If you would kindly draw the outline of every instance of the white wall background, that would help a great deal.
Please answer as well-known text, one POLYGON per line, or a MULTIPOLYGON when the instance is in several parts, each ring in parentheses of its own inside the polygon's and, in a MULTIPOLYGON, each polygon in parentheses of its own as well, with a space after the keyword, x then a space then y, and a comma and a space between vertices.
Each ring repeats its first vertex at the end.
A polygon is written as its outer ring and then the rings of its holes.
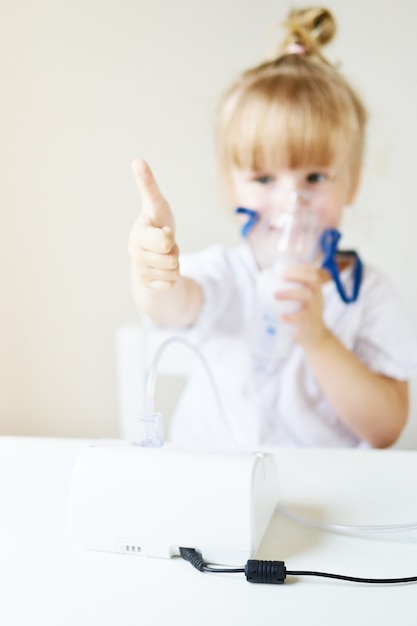
MULTIPOLYGON (((176 214, 179 241, 183 250, 197 249, 213 241, 236 242, 235 226, 222 205, 217 185, 213 125, 218 98, 238 72, 269 54, 283 34, 279 26, 294 3, 272 0, 58 0, 2 0, 0 7, 0 317, 0 434, 103 437, 117 435, 118 422, 114 335, 118 326, 138 319, 130 298, 126 244, 129 229, 139 208, 139 199, 129 166, 134 156, 144 156, 151 164, 176 214)), ((331 0, 325 4, 333 11, 340 27, 335 43, 328 47, 328 59, 342 62, 343 71, 363 96, 370 112, 369 145, 365 176, 357 202, 346 217, 344 242, 360 249, 365 259, 378 264, 393 278, 410 307, 417 315, 417 281, 415 277, 417 98, 415 25, 417 21, 417 4, 404 0, 331 0)), ((417 447, 417 430, 412 421, 406 432, 406 445, 417 447)))

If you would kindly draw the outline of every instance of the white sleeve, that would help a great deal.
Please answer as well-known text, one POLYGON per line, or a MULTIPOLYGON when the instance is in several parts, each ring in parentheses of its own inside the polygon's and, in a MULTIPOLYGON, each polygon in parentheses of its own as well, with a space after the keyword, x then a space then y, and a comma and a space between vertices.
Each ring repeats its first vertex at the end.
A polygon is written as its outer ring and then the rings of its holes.
POLYGON ((375 372, 400 380, 407 380, 417 377, 417 321, 403 303, 398 293, 392 284, 378 273, 372 270, 367 270, 363 287, 363 308, 354 348, 355 354, 375 372))
POLYGON ((195 341, 201 342, 209 335, 218 321, 226 316, 234 282, 233 273, 226 249, 219 245, 213 245, 199 252, 186 254, 180 257, 180 264, 181 274, 190 278, 201 286, 203 293, 203 305, 197 321, 192 328, 187 331, 195 341))
MULTIPOLYGON (((173 333, 187 336, 189 340, 196 344, 200 344, 213 334, 221 336, 227 333, 232 327, 235 331, 242 317, 243 297, 239 284, 242 280, 242 264, 238 249, 234 250, 218 245, 213 245, 201 251, 180 255, 180 275, 190 278, 200 285, 203 293, 203 304, 197 320, 191 327, 187 328, 172 326, 164 326, 164 331, 169 334, 173 333)), ((142 315, 144 325, 150 328, 161 328, 144 315, 142 315)))

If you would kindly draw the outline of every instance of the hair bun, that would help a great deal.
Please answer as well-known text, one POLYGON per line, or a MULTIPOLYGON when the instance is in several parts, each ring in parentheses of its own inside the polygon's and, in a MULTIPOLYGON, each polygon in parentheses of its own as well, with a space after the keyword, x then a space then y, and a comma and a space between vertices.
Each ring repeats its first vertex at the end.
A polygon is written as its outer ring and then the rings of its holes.
POLYGON ((283 47, 284 52, 291 44, 297 44, 303 47, 307 55, 320 55, 319 51, 321 47, 333 39, 336 31, 336 23, 330 11, 324 8, 316 7, 318 8, 312 8, 293 10, 289 13, 287 20, 284 24, 288 32, 287 37, 284 42, 283 47))

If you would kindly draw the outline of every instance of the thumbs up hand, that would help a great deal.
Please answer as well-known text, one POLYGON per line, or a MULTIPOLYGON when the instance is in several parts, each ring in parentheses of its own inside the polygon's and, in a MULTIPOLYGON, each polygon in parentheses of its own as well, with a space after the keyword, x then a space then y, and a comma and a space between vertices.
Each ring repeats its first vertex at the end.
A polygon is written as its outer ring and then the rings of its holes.
POLYGON ((179 250, 175 240, 175 220, 170 207, 160 190, 150 168, 144 160, 135 160, 132 165, 133 172, 142 200, 142 211, 132 228, 129 238, 128 251, 131 261, 134 278, 142 286, 157 290, 167 290, 174 286, 179 277, 179 250))

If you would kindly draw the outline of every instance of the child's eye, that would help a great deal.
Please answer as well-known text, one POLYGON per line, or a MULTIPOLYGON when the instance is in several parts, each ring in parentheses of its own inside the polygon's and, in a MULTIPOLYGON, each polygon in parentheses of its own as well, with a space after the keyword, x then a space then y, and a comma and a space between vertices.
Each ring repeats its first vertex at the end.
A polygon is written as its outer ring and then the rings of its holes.
POLYGON ((311 172, 311 173, 307 175, 307 181, 310 183, 315 183, 324 182, 328 179, 327 175, 321 172, 311 172))
POLYGON ((265 185, 272 182, 274 180, 272 176, 266 175, 262 175, 260 176, 256 176, 254 180, 259 183, 263 185, 265 185))

